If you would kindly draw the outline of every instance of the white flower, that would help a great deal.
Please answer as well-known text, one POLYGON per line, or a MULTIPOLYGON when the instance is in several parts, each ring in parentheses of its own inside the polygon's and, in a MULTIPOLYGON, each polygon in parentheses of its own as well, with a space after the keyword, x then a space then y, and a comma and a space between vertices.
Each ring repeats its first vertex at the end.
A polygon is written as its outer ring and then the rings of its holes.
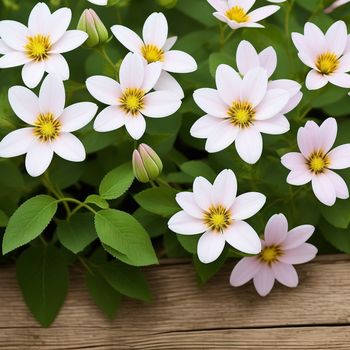
POLYGON ((205 149, 209 152, 217 152, 226 148, 234 142, 239 155, 245 162, 253 164, 258 161, 262 153, 263 146, 261 133, 274 134, 281 134, 289 130, 289 122, 281 113, 287 104, 290 98, 288 91, 278 88, 268 88, 268 78, 265 69, 259 67, 249 70, 242 78, 234 69, 227 65, 221 63, 216 70, 216 81, 217 89, 203 88, 195 91, 193 97, 198 106, 207 114, 195 122, 191 129, 191 136, 207 139, 205 149))
POLYGON ((44 3, 40 1, 31 11, 28 22, 28 27, 18 22, 10 20, 4 20, 0 22, 0 53, 4 55, 0 60, 0 68, 6 68, 24 65, 22 71, 22 77, 24 82, 28 87, 33 88, 37 86, 41 80, 45 72, 56 74, 63 80, 69 79, 69 68, 67 62, 61 54, 72 50, 78 47, 86 40, 88 36, 85 32, 77 30, 67 30, 71 20, 71 10, 67 8, 61 8, 51 14, 48 6, 44 3))
POLYGON ((4 137, 0 143, 0 156, 5 158, 18 156, 26 153, 25 165, 28 173, 35 177, 41 175, 50 165, 54 153, 67 160, 75 162, 79 162, 85 160, 85 150, 83 145, 79 139, 71 133, 83 127, 89 123, 95 115, 97 111, 97 107, 94 103, 86 102, 77 103, 68 107, 64 108, 65 102, 65 92, 63 83, 60 79, 53 75, 49 74, 43 81, 38 98, 30 89, 20 86, 16 86, 9 89, 9 101, 12 108, 15 113, 19 118, 30 126, 16 130, 4 137))
MULTIPOLYGON (((258 54, 254 47, 250 42, 243 40, 240 43, 237 49, 236 56, 236 62, 239 73, 243 76, 251 69, 257 67, 261 67, 265 69, 269 79, 275 70, 277 65, 277 54, 272 46, 266 48, 258 54)), ((276 80, 270 80, 268 83, 268 89, 282 89, 287 90, 290 96, 289 100, 285 107, 279 113, 281 120, 281 115, 288 113, 296 107, 301 100, 303 95, 300 91, 301 85, 293 80, 287 79, 280 79, 276 80)))
POLYGON ((219 20, 228 24, 234 30, 239 28, 246 27, 264 28, 264 26, 256 22, 266 18, 276 12, 280 7, 275 5, 270 5, 261 7, 250 12, 249 11, 252 7, 255 4, 256 0, 207 0, 212 7, 217 11, 212 14, 219 20))
POLYGON ((337 121, 333 118, 328 118, 319 126, 313 121, 308 121, 304 127, 299 128, 297 138, 298 146, 301 152, 291 152, 284 155, 281 159, 283 165, 290 170, 287 180, 289 184, 300 186, 305 184, 311 181, 314 194, 324 205, 333 206, 337 198, 345 199, 349 198, 349 192, 346 184, 342 177, 333 171, 333 170, 350 168, 350 144, 345 144, 335 147, 332 151, 331 149, 336 139, 337 133, 337 121))
POLYGON ((168 116, 176 112, 181 105, 181 100, 179 96, 169 91, 157 91, 149 93, 156 83, 159 77, 161 70, 161 63, 157 62, 147 64, 139 54, 135 54, 129 53, 124 59, 121 65, 119 75, 120 83, 110 78, 102 76, 94 76, 87 79, 86 84, 87 88, 91 95, 101 102, 110 106, 99 113, 94 123, 94 129, 99 132, 105 132, 117 129, 125 125, 126 128, 131 137, 138 141, 143 135, 146 128, 146 122, 144 116, 155 118, 160 118, 168 116))
POLYGON ((335 85, 346 88, 350 86, 350 75, 345 73, 350 71, 350 52, 346 52, 346 48, 348 39, 346 24, 342 21, 338 21, 329 28, 325 34, 313 23, 306 23, 304 27, 304 35, 297 33, 292 33, 292 40, 298 51, 298 55, 301 61, 312 69, 308 74, 306 78, 306 87, 310 90, 314 90, 322 88, 329 82, 335 85))
POLYGON ((183 210, 172 216, 168 223, 169 228, 178 234, 189 235, 205 233, 199 238, 197 250, 200 261, 204 263, 209 263, 214 261, 219 257, 223 250, 226 242, 235 248, 243 252, 250 254, 258 254, 261 250, 261 245, 259 237, 252 227, 243 220, 250 218, 258 212, 265 205, 266 198, 263 194, 255 192, 251 192, 240 195, 236 197, 237 191, 237 182, 236 177, 232 170, 225 169, 219 174, 212 185, 204 177, 197 177, 193 184, 193 192, 181 192, 176 195, 176 201, 183 210))
POLYGON ((161 13, 152 13, 146 20, 143 27, 142 39, 133 31, 126 27, 121 25, 116 25, 112 26, 111 31, 115 36, 126 48, 132 52, 141 54, 148 63, 160 62, 162 66, 162 71, 159 79, 157 83, 154 87, 155 90, 170 90, 178 94, 182 99, 184 95, 182 89, 178 82, 167 72, 176 73, 187 73, 195 71, 197 67, 195 60, 188 54, 182 51, 176 50, 171 50, 178 37, 173 37, 167 38, 168 34, 168 24, 165 16, 161 13))
POLYGON ((97 5, 104 6, 108 4, 108 0, 87 0, 91 3, 97 5))

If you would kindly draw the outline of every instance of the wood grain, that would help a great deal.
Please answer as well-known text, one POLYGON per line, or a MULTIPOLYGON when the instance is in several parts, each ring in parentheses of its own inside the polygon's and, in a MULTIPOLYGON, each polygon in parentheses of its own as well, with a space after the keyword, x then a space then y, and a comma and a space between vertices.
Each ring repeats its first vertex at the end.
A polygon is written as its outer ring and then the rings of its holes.
POLYGON ((155 298, 152 303, 146 304, 130 300, 124 301, 117 319, 110 323, 96 307, 90 299, 84 285, 83 272, 79 269, 72 270, 69 294, 66 302, 54 324, 48 329, 40 328, 27 310, 16 284, 14 269, 9 267, 0 269, 0 349, 172 349, 271 349, 272 345, 276 349, 350 349, 350 257, 343 255, 320 256, 313 262, 298 267, 300 285, 296 290, 277 285, 269 296, 265 298, 259 297, 251 285, 235 288, 229 287, 228 280, 233 263, 226 265, 219 274, 204 286, 198 286, 193 267, 187 261, 177 261, 167 262, 157 267, 145 269, 146 274, 155 298))

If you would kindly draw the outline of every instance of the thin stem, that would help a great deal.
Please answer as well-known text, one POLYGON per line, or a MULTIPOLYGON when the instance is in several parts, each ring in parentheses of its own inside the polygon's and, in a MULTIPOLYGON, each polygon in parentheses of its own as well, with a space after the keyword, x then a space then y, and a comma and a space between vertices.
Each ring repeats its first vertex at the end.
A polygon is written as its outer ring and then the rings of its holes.
POLYGON ((83 266, 91 275, 95 275, 93 271, 91 270, 89 266, 86 262, 85 259, 78 255, 77 256, 77 257, 80 262, 83 266))
POLYGON ((156 181, 159 185, 163 185, 167 187, 172 188, 170 184, 165 180, 161 178, 158 177, 156 180, 156 181))
POLYGON ((67 220, 69 221, 72 216, 77 213, 80 209, 84 207, 83 203, 78 205, 71 211, 71 213, 67 215, 67 220))
POLYGON ((104 47, 102 47, 95 50, 105 59, 105 60, 113 69, 114 72, 117 73, 117 69, 115 65, 109 56, 107 52, 104 47))
POLYGON ((46 241, 41 234, 40 236, 39 234, 39 237, 45 247, 47 246, 47 242, 46 241))
POLYGON ((84 207, 90 211, 95 214, 97 214, 97 210, 96 212, 92 207, 87 204, 80 201, 74 198, 61 198, 56 201, 58 203, 62 203, 69 202, 77 204, 79 206, 80 206, 84 207))
POLYGON ((154 181, 150 180, 150 183, 153 188, 157 188, 156 183, 155 185, 154 181))

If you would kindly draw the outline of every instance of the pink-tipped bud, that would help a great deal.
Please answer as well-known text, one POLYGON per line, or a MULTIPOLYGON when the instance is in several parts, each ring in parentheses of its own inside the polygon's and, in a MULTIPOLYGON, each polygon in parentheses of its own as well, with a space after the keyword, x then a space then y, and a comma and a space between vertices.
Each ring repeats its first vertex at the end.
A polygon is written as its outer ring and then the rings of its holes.
POLYGON ((134 150, 132 158, 133 169, 135 177, 141 182, 146 183, 157 178, 161 174, 163 167, 162 162, 158 155, 152 148, 145 144, 140 144, 138 148, 134 150))
POLYGON ((99 17, 94 10, 90 9, 86 9, 82 14, 78 23, 77 29, 86 32, 89 36, 87 40, 83 43, 90 48, 102 45, 108 40, 108 32, 105 26, 99 17))

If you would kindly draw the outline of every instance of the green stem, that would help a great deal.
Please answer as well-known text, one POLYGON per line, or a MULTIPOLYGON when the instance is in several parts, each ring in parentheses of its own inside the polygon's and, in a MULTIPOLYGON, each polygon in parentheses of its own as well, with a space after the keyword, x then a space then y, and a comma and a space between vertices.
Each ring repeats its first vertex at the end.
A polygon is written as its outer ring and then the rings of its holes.
POLYGON ((156 183, 155 185, 154 181, 151 180, 150 183, 153 188, 157 188, 156 183))
MULTIPOLYGON (((70 202, 78 205, 79 206, 84 207, 90 211, 94 214, 97 214, 97 210, 96 212, 92 207, 87 204, 80 201, 74 198, 69 198, 65 197, 67 198, 61 198, 56 200, 57 203, 61 203, 70 202)), ((73 214, 69 214, 69 218, 71 215, 73 214)))
POLYGON ((156 180, 156 181, 159 185, 163 185, 169 188, 172 188, 170 184, 165 180, 161 178, 158 177, 156 180))
POLYGON ((117 73, 117 69, 111 58, 109 56, 105 48, 103 47, 101 47, 95 50, 105 59, 105 60, 113 69, 114 72, 117 73))
POLYGON ((78 255, 77 256, 78 259, 82 265, 91 275, 95 275, 92 270, 91 270, 89 266, 86 262, 85 259, 78 255))

